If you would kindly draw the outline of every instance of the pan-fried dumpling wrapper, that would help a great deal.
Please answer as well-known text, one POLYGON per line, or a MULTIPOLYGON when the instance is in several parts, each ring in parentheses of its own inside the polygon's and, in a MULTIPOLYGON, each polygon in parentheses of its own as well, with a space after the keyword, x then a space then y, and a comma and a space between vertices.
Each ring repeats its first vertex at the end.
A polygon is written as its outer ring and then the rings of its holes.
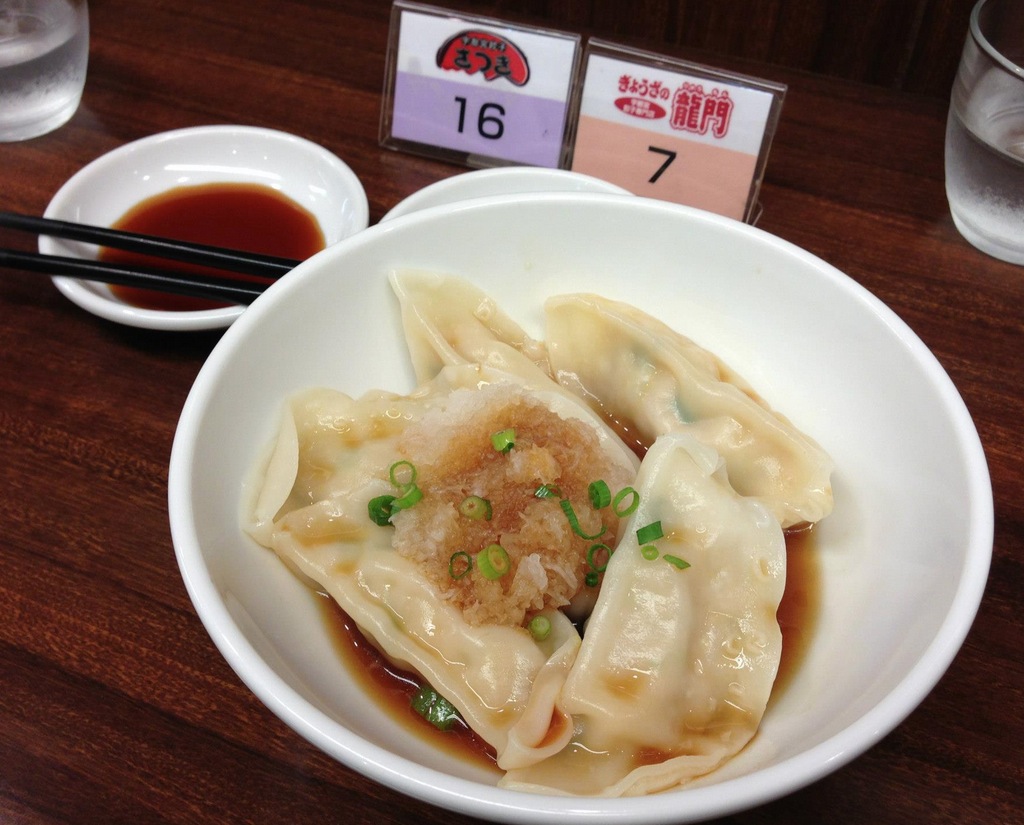
POLYGON ((672 788, 710 772, 744 747, 760 724, 779 665, 782 641, 776 613, 785 586, 786 552, 781 525, 760 502, 739 496, 730 486, 717 453, 684 433, 674 433, 658 439, 647 453, 636 483, 642 500, 608 566, 595 609, 587 624, 582 645, 558 701, 559 710, 572 716, 577 730, 570 744, 553 757, 523 769, 509 772, 500 784, 515 789, 561 794, 616 796, 648 794, 672 788), (665 537, 655 542, 661 556, 650 561, 641 554, 634 530, 656 521, 661 521, 665 537), (665 560, 669 554, 691 565, 682 570, 665 560))
POLYGON ((451 275, 417 270, 403 270, 390 273, 392 288, 399 299, 405 336, 417 380, 422 383, 431 379, 445 366, 477 363, 524 377, 551 376, 544 344, 531 337, 484 292, 468 281, 451 275))
POLYGON ((830 513, 833 505, 830 456, 814 441, 761 401, 750 386, 709 352, 652 317, 631 306, 589 294, 552 297, 545 305, 548 357, 556 379, 611 419, 631 425, 646 444, 669 432, 682 431, 715 448, 726 462, 730 483, 739 493, 764 501, 784 527, 816 522, 830 513))
MULTIPOLYGON (((571 720, 553 705, 581 642, 572 622, 557 610, 548 611, 554 630, 544 642, 538 642, 521 626, 469 624, 459 609, 446 601, 417 565, 392 549, 393 528, 376 526, 366 514, 370 498, 393 492, 387 475, 405 430, 460 392, 477 392, 496 383, 520 383, 515 378, 475 364, 446 368, 432 381, 406 396, 377 391, 356 399, 335 391, 317 388, 295 396, 287 405, 279 436, 260 479, 254 485, 251 505, 244 519, 246 531, 277 554, 303 578, 331 596, 387 658, 402 668, 418 673, 458 709, 469 726, 495 749, 501 766, 523 767, 563 748, 572 732, 571 720)), ((573 406, 561 391, 541 395, 553 411, 604 427, 582 402, 573 406)), ((619 458, 632 477, 636 459, 631 454, 619 458)), ((604 447, 616 456, 616 441, 607 439, 604 447)))

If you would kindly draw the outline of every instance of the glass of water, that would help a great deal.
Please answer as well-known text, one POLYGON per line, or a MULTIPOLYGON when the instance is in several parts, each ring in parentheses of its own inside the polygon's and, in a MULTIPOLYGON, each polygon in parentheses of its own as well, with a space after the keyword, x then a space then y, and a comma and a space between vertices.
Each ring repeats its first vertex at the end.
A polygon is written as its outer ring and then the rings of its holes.
POLYGON ((972 11, 969 30, 952 92, 945 143, 946 192, 954 222, 960 233, 975 247, 997 258, 1024 265, 1024 67, 1024 3, 1019 0, 980 0, 972 11))
POLYGON ((0 141, 17 141, 47 133, 67 122, 78 108, 84 86, 88 59, 89 33, 87 0, 0 0, 0 141))

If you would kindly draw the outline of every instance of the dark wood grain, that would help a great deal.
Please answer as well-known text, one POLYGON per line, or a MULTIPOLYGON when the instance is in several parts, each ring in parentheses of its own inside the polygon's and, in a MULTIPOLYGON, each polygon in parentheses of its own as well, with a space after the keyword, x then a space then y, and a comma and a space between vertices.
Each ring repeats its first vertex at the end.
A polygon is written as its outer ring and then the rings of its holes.
MULTIPOLYGON (((468 818, 437 811, 375 785, 307 745, 248 692, 218 654, 193 610, 177 570, 167 525, 165 472, 177 417, 196 374, 219 334, 176 335, 124 328, 83 313, 36 275, 4 272, 0 278, 0 484, 4 505, 0 533, 0 822, 9 823, 469 823, 468 818)), ((869 752, 809 788, 727 821, 734 823, 958 823, 1020 823, 1024 797, 1024 665, 1021 658, 1024 544, 1024 269, 987 258, 963 242, 951 223, 943 192, 944 78, 962 43, 965 4, 950 0, 892 4, 750 3, 740 26, 733 3, 594 4, 565 1, 485 5, 614 39, 620 35, 665 43, 679 55, 696 46, 720 63, 788 83, 789 91, 767 171, 760 226, 819 255, 874 292, 910 324, 948 370, 975 418, 990 464, 996 502, 996 537, 991 578, 977 620, 958 658, 919 710, 869 752), (892 27, 915 30, 894 48, 892 27)), ((93 0, 91 66, 83 105, 70 123, 53 134, 20 144, 0 144, 0 208, 39 214, 64 180, 91 159, 131 140, 171 128, 221 122, 271 126, 314 139, 347 160, 366 185, 373 222, 411 192, 463 169, 380 148, 377 133, 389 8, 384 2, 304 0, 169 3, 93 0)), ((32 240, 0 233, 3 244, 31 249, 32 240)))
POLYGON ((570 31, 585 30, 659 50, 668 47, 682 56, 707 51, 920 94, 948 96, 974 0, 752 0, 643 0, 619 3, 584 0, 441 0, 440 5, 474 9, 506 20, 521 14, 524 20, 570 31))

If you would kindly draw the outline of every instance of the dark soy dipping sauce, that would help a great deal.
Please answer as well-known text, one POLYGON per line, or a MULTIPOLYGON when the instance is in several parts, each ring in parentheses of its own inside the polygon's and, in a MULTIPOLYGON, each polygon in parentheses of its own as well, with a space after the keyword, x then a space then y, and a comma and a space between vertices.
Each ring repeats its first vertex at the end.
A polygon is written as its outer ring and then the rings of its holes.
POLYGON ((377 699, 391 717, 405 723, 409 731, 455 756, 491 767, 495 767, 496 755, 492 748, 466 725, 458 721, 449 731, 439 731, 412 710, 412 700, 422 684, 420 677, 397 668, 385 659, 366 639, 354 623, 333 599, 323 595, 319 601, 331 639, 335 648, 362 687, 377 699))
MULTIPOLYGON (((203 185, 179 187, 140 202, 113 224, 114 228, 145 234, 298 260, 304 260, 325 247, 325 239, 316 218, 299 204, 268 186, 252 184, 213 183, 203 185)), ((111 285, 111 291, 121 300, 144 309, 187 311, 223 307, 230 304, 208 299, 177 295, 134 287, 111 285)), ((268 283, 268 279, 155 258, 141 254, 103 247, 98 257, 104 261, 163 268, 173 271, 212 274, 235 279, 268 283)))
POLYGON ((801 529, 787 530, 785 534, 787 553, 787 574, 785 590, 777 612, 777 618, 782 633, 783 645, 779 670, 772 691, 769 705, 783 693, 797 673, 813 637, 819 614, 821 589, 820 574, 820 556, 812 526, 807 526, 801 529))
MULTIPOLYGON (((351 620, 332 599, 323 596, 320 600, 326 625, 336 649, 363 688, 378 699, 392 718, 405 721, 410 731, 454 755, 494 767, 494 751, 465 725, 457 725, 447 732, 438 731, 411 710, 411 700, 422 683, 419 677, 394 667, 368 642, 351 620)), ((786 531, 787 563, 786 587, 777 614, 783 638, 783 648, 779 670, 771 695, 769 705, 782 694, 798 670, 813 634, 820 602, 820 572, 813 528, 786 531)))

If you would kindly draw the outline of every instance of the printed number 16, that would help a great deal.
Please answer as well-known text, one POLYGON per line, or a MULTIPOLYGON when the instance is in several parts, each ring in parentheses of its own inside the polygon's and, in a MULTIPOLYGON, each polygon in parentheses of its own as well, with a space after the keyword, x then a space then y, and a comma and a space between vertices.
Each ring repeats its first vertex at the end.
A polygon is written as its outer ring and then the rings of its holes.
MULTIPOLYGON (((505 109, 498 103, 483 103, 480 108, 477 119, 477 132, 483 138, 491 140, 497 140, 501 138, 504 132, 504 123, 500 118, 505 116, 505 109)), ((455 100, 459 106, 458 129, 459 134, 464 133, 467 105, 467 98, 456 96, 455 100)))

